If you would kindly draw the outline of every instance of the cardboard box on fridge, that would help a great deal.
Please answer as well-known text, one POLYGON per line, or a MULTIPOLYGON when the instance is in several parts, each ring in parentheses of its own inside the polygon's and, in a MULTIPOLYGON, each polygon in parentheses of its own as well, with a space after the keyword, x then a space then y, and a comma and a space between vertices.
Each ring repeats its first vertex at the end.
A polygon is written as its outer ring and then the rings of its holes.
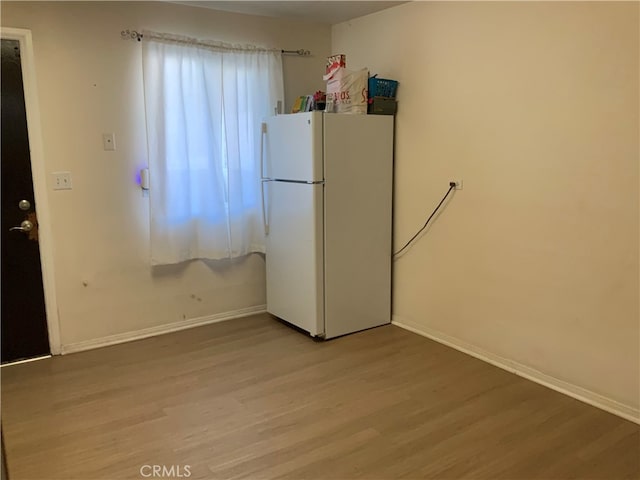
POLYGON ((325 73, 325 76, 329 76, 339 68, 346 68, 346 54, 336 54, 336 55, 332 55, 327 58, 325 73))
POLYGON ((368 110, 368 114, 389 115, 395 115, 397 112, 397 102, 395 98, 375 96, 369 100, 368 110))

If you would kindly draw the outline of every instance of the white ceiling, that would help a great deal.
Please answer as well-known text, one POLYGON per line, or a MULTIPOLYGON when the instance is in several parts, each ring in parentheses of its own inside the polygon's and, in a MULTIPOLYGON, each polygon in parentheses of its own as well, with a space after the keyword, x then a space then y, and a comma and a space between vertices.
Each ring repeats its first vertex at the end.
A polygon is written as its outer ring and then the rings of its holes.
POLYGON ((328 24, 336 24, 405 3, 407 1, 341 1, 337 0, 321 1, 254 1, 236 0, 234 1, 188 1, 174 2, 188 5, 232 12, 262 16, 289 18, 328 24))

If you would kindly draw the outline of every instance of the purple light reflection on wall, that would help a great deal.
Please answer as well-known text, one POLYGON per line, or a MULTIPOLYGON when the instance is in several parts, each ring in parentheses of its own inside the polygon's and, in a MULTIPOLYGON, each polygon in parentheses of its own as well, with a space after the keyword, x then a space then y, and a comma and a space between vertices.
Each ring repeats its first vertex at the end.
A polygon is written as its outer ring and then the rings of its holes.
POLYGON ((143 164, 139 164, 136 168, 134 175, 135 184, 141 187, 142 187, 141 183, 142 185, 141 171, 148 168, 147 166, 143 164))

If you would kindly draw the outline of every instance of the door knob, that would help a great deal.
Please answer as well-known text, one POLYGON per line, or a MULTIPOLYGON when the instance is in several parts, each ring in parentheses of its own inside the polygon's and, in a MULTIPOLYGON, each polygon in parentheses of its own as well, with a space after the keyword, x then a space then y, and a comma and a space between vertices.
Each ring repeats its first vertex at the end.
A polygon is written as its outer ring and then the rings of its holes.
POLYGON ((8 230, 10 231, 14 231, 29 232, 33 229, 34 226, 32 222, 28 220, 24 220, 21 224, 20 226, 12 227, 8 230))

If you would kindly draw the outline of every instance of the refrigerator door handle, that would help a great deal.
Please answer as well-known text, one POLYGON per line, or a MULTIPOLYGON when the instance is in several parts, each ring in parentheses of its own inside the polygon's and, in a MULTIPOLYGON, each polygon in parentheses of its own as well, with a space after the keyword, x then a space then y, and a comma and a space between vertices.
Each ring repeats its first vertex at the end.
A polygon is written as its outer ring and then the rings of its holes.
POLYGON ((261 125, 260 148, 260 174, 261 178, 265 178, 264 169, 264 139, 267 132, 267 124, 263 122, 261 125))
POLYGON ((265 136, 267 132, 267 125, 264 121, 262 124, 261 122, 260 147, 260 165, 261 187, 262 210, 262 214, 264 233, 266 237, 269 233, 269 226, 267 220, 266 214, 265 193, 265 182, 269 182, 269 179, 265 178, 264 171, 264 142, 265 136))
POLYGON ((269 235, 269 225, 267 219, 266 213, 265 194, 265 183, 266 183, 272 180, 266 179, 261 179, 261 186, 262 208, 262 215, 264 231, 265 236, 269 235))

